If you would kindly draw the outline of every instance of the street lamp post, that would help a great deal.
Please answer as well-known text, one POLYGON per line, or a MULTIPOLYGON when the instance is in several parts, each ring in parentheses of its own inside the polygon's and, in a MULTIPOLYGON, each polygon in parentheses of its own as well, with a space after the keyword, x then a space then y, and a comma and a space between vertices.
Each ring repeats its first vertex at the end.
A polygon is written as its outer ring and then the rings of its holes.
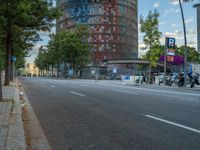
POLYGON ((183 23, 184 37, 184 46, 185 44, 184 53, 184 84, 185 88, 187 85, 187 41, 186 32, 185 21, 183 11, 181 0, 179 0, 179 3, 181 11, 182 19, 183 23))

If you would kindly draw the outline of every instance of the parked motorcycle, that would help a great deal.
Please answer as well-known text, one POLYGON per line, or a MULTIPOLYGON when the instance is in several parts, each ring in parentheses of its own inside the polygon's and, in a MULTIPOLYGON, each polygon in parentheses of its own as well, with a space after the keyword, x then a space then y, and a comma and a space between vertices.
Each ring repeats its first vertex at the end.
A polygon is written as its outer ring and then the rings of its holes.
POLYGON ((175 73, 173 73, 168 77, 167 77, 166 81, 166 85, 171 86, 173 85, 171 84, 173 84, 177 85, 178 81, 179 74, 175 73))
POLYGON ((158 81, 158 85, 161 85, 159 84, 164 83, 164 74, 161 74, 159 77, 158 81))
POLYGON ((150 80, 150 84, 154 84, 155 82, 155 76, 153 75, 151 75, 150 80))
POLYGON ((141 74, 140 75, 135 81, 137 85, 138 84, 141 83, 141 85, 144 81, 145 83, 145 75, 141 74))
POLYGON ((183 87, 184 85, 184 73, 179 73, 178 82, 179 83, 177 83, 179 87, 183 87))

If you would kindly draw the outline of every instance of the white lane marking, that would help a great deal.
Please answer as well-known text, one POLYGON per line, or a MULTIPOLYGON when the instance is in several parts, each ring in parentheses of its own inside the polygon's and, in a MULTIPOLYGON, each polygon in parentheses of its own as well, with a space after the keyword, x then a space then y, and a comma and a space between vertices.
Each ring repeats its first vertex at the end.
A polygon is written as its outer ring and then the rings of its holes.
POLYGON ((186 93, 175 91, 169 91, 154 89, 141 88, 133 87, 127 87, 115 85, 105 84, 100 83, 99 85, 110 86, 114 87, 118 87, 126 89, 135 89, 143 91, 147 91, 158 92, 172 94, 180 94, 185 95, 196 96, 200 96, 200 94, 194 93, 186 93))
POLYGON ((88 87, 90 85, 79 85, 83 87, 88 87))
POLYGON ((84 97, 86 95, 83 95, 83 94, 72 91, 70 91, 70 93, 84 97))
POLYGON ((159 121, 172 125, 182 128, 188 130, 195 132, 200 134, 200 130, 195 129, 190 127, 188 127, 184 125, 183 125, 173 122, 166 120, 156 117, 149 115, 145 115, 146 117, 159 121))
POLYGON ((128 91, 126 91, 113 89, 113 91, 124 93, 134 94, 138 95, 139 94, 134 92, 128 91))
POLYGON ((50 87, 55 88, 56 86, 55 85, 51 85, 50 87))

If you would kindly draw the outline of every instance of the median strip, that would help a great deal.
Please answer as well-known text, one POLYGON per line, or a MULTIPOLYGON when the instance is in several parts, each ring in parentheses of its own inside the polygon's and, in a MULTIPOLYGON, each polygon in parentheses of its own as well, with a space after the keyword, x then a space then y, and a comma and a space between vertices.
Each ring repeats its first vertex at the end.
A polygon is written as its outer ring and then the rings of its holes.
POLYGON ((144 116, 155 120, 169 124, 175 126, 188 130, 189 130, 196 133, 200 134, 200 130, 195 129, 190 127, 188 127, 184 125, 183 125, 173 122, 166 120, 153 116, 149 115, 146 115, 144 116))
POLYGON ((70 91, 70 93, 84 97, 86 95, 83 95, 83 94, 72 91, 70 91))

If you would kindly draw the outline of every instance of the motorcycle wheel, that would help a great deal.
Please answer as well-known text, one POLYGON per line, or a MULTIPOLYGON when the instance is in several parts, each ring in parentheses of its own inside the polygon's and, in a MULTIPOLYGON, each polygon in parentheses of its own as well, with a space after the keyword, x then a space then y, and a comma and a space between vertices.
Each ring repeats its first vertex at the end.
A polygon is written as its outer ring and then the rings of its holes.
POLYGON ((179 87, 183 87, 185 85, 180 81, 178 81, 178 85, 179 87))
POLYGON ((190 88, 193 88, 195 83, 193 80, 190 85, 190 88))
POLYGON ((139 82, 139 80, 134 81, 136 82, 137 85, 139 82))

